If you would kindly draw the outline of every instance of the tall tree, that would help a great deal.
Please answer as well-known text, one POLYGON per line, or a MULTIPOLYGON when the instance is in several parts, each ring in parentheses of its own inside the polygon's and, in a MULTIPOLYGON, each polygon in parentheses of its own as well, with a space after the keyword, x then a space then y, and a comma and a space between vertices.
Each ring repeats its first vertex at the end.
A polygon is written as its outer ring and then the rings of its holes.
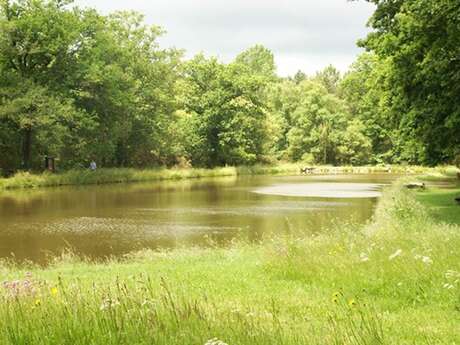
POLYGON ((308 79, 308 76, 303 71, 299 70, 298 70, 292 78, 293 81, 297 84, 308 79))
POLYGON ((388 80, 387 75, 388 64, 383 60, 379 59, 375 54, 364 53, 353 63, 349 70, 345 75, 339 86, 339 92, 341 96, 346 102, 353 117, 360 120, 364 125, 363 129, 367 137, 371 138, 373 158, 371 163, 386 163, 397 162, 399 157, 395 157, 398 145, 399 129, 398 123, 394 121, 388 104, 388 100, 392 87, 388 80))
POLYGON ((82 59, 82 74, 78 82, 77 104, 89 112, 96 115, 98 124, 97 135, 92 142, 93 152, 105 165, 125 166, 130 165, 150 165, 169 162, 167 136, 169 127, 175 108, 175 86, 178 76, 178 68, 181 52, 179 51, 159 48, 157 41, 163 32, 158 26, 148 27, 143 22, 143 16, 135 12, 117 12, 108 17, 96 18, 91 26, 95 30, 90 49, 82 59), (103 137, 104 145, 96 144, 103 137))
POLYGON ((214 58, 207 59, 200 54, 187 63, 181 98, 184 110, 183 123, 188 129, 186 139, 187 150, 193 163, 197 165, 212 166, 230 164, 253 164, 261 159, 264 152, 266 136, 266 113, 262 102, 264 93, 263 91, 265 78, 254 74, 252 68, 246 64, 235 62, 225 66, 214 58))
POLYGON ((360 44, 389 62, 388 77, 393 85, 390 106, 399 124, 401 135, 405 136, 404 140, 414 147, 418 160, 432 164, 451 161, 460 151, 460 82, 460 4, 459 0, 412 0, 408 1, 368 0, 378 6, 369 23, 374 30, 360 44), (421 146, 423 150, 416 148, 421 146))
POLYGON ((314 79, 325 87, 329 93, 333 94, 337 94, 339 84, 341 80, 341 75, 340 71, 335 68, 334 66, 330 65, 325 68, 317 73, 314 79))
MULTIPOLYGON (((14 1, 0 0, 0 116, 1 128, 8 127, 23 139, 10 141, 10 145, 22 145, 20 150, 11 147, 6 151, 12 154, 22 151, 22 166, 27 169, 31 166, 37 168, 43 155, 51 152, 61 158, 61 167, 76 167, 91 159, 96 159, 105 166, 147 165, 172 163, 175 155, 167 139, 173 123, 173 114, 175 110, 175 87, 178 76, 181 51, 161 49, 156 41, 163 32, 160 28, 147 26, 143 22, 143 16, 133 12, 121 12, 106 16, 99 15, 96 11, 70 8, 72 1, 52 0, 20 0, 14 1)), ((4 146, 8 146, 6 140, 0 139, 4 146)), ((2 130, 0 135, 6 136, 6 131, 2 130)), ((5 164, 0 157, 0 167, 5 164)))
POLYGON ((239 64, 246 65, 252 73, 259 76, 263 76, 269 79, 274 79, 276 76, 276 66, 274 60, 274 56, 272 52, 267 48, 262 45, 256 45, 246 50, 241 53, 236 57, 235 62, 239 64))
POLYGON ((321 85, 310 81, 299 83, 300 92, 301 96, 294 110, 291 115, 291 128, 287 134, 288 146, 288 153, 292 160, 300 160, 310 156, 315 162, 325 164, 332 164, 336 162, 336 151, 339 140, 339 134, 345 123, 346 119, 346 110, 344 104, 336 97, 328 93, 326 89, 321 85))
POLYGON ((67 1, 11 1, 3 0, 0 4, 0 70, 2 71, 0 79, 0 121, 10 123, 12 127, 21 137, 22 167, 28 170, 31 166, 33 152, 48 153, 55 153, 59 148, 64 146, 66 133, 65 128, 75 129, 91 122, 90 117, 87 122, 82 121, 82 113, 75 107, 66 87, 69 76, 74 74, 82 39, 79 28, 79 15, 66 9, 67 1))

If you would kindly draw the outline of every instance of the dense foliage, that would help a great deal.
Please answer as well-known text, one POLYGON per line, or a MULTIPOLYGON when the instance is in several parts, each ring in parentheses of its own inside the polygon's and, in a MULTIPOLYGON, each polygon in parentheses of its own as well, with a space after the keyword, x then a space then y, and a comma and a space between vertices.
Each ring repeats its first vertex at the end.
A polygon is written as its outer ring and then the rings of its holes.
POLYGON ((460 156, 460 2, 456 0, 445 0, 441 1, 431 0, 368 0, 376 4, 377 8, 369 23, 374 30, 361 44, 377 55, 385 69, 384 76, 387 86, 382 90, 380 98, 384 100, 387 114, 394 124, 398 134, 395 144, 396 156, 414 162, 422 162, 434 164, 451 160, 460 156))
POLYGON ((160 49, 155 41, 162 32, 160 28, 144 26, 142 16, 129 12, 118 13, 105 17, 92 10, 69 9, 67 2, 58 0, 46 1, 21 0, 12 2, 2 1, 0 25, 0 143, 1 150, 0 167, 6 169, 39 167, 45 155, 58 156, 62 167, 73 167, 92 159, 109 166, 142 165, 167 162, 172 154, 168 138, 175 106, 174 89, 178 74, 180 52, 160 49))
POLYGON ((200 55, 186 62, 182 57, 182 51, 162 48, 157 44, 162 28, 145 26, 142 15, 132 12, 120 12, 104 16, 91 9, 74 8, 70 0, 0 0, 0 169, 2 173, 18 170, 42 169, 44 156, 58 157, 58 167, 63 169, 87 166, 92 159, 105 167, 198 166, 206 167, 276 162, 280 160, 324 164, 442 163, 454 161, 460 154, 460 28, 460 4, 453 0, 441 2, 420 0, 402 1, 372 0, 378 6, 369 23, 374 30, 361 44, 370 51, 359 57, 344 76, 331 65, 311 77, 300 71, 290 79, 277 77, 273 54, 263 46, 258 45, 243 52, 228 64, 200 55))

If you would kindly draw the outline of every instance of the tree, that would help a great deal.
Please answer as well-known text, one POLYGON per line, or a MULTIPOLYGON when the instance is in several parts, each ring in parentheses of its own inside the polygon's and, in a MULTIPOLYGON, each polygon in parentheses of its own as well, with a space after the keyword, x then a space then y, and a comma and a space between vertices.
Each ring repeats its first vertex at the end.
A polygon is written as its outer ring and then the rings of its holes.
POLYGON ((300 82, 304 81, 308 79, 308 77, 303 71, 299 70, 298 70, 292 78, 293 81, 297 84, 302 83, 300 82))
POLYGON ((208 59, 199 54, 186 65, 181 97, 184 109, 183 120, 184 126, 189 127, 186 144, 190 159, 194 164, 208 167, 229 164, 253 164, 260 160, 263 156, 266 137, 266 114, 262 101, 265 76, 255 75, 250 67, 245 64, 235 62, 225 66, 214 58, 208 59))
POLYGON ((79 84, 78 104, 89 112, 98 115, 98 138, 104 137, 104 145, 93 144, 95 154, 105 165, 126 166, 140 166, 172 163, 174 159, 168 138, 176 109, 175 98, 175 87, 178 77, 181 52, 173 49, 160 50, 157 41, 164 31, 155 26, 150 27, 143 24, 143 16, 135 12, 118 12, 98 21, 90 27, 97 29, 90 49, 82 60, 84 64, 84 72, 79 84))
POLYGON ((323 86, 317 83, 309 81, 306 81, 296 86, 299 97, 293 107, 289 115, 290 121, 287 136, 288 147, 287 148, 288 156, 295 161, 301 160, 305 155, 309 155, 313 157, 315 162, 325 164, 332 164, 336 163, 336 153, 341 131, 347 119, 347 113, 344 103, 334 95, 329 94, 323 86))
POLYGON ((3 97, 4 100, 0 106, 1 119, 10 121, 21 135, 22 156, 21 167, 27 170, 31 168, 33 148, 42 156, 47 155, 55 156, 68 143, 69 129, 70 128, 77 132, 81 127, 88 127, 94 125, 92 119, 88 119, 74 107, 71 100, 63 99, 55 96, 45 88, 29 82, 18 85, 8 89, 8 94, 3 97))
POLYGON ((371 161, 372 149, 372 144, 370 138, 365 133, 365 125, 358 119, 350 122, 347 127, 345 132, 342 134, 338 149, 337 159, 340 164, 344 164, 361 165, 366 164, 371 161))
POLYGON ((393 88, 387 77, 387 73, 388 65, 385 60, 381 60, 374 54, 364 53, 353 63, 350 69, 345 75, 339 86, 339 92, 341 96, 346 102, 354 119, 359 119, 364 126, 363 130, 366 136, 371 139, 372 147, 372 163, 389 163, 393 161, 397 161, 395 154, 399 132, 398 130, 399 126, 394 120, 391 112, 389 108, 388 100, 393 88))
POLYGON ((333 66, 329 65, 321 71, 317 73, 314 79, 326 88, 327 91, 332 94, 337 94, 339 83, 341 79, 341 75, 339 71, 333 66))
MULTIPOLYGON (((159 27, 143 25, 143 16, 133 12, 120 12, 107 16, 101 16, 95 11, 68 8, 72 1, 50 0, 25 0, 11 1, 1 0, 0 19, 0 127, 12 130, 21 140, 0 140, 6 151, 12 154, 22 151, 23 168, 37 168, 41 165, 42 155, 51 152, 61 158, 61 166, 66 167, 80 166, 90 159, 96 159, 104 166, 150 165, 174 163, 175 153, 167 139, 174 127, 175 97, 175 87, 179 74, 181 52, 173 49, 159 49, 157 38, 164 33, 159 27), (21 151, 8 145, 22 145, 21 151), (38 163, 31 166, 31 160, 38 163)), ((7 130, 1 130, 0 135, 6 136, 7 130)), ((12 158, 7 162, 18 162, 12 158)))
POLYGON ((271 140, 271 146, 270 151, 277 159, 291 159, 288 154, 287 150, 289 145, 287 136, 289 131, 293 125, 293 113, 297 108, 302 97, 302 89, 299 87, 297 82, 289 80, 283 80, 279 82, 271 84, 268 93, 269 123, 272 132, 270 136, 271 140))
POLYGON ((64 1, 2 1, 0 9, 0 69, 2 73, 0 79, 0 121, 9 125, 21 138, 20 142, 22 154, 21 167, 28 170, 31 166, 33 152, 56 154, 59 149, 65 146, 66 136, 71 131, 85 125, 92 125, 91 116, 83 122, 82 114, 75 106, 64 90, 69 76, 73 74, 79 50, 79 24, 77 14, 66 10, 64 1))
POLYGON ((244 65, 248 67, 251 73, 255 75, 266 77, 268 79, 276 79, 276 66, 274 60, 274 56, 272 52, 264 46, 260 45, 256 45, 250 48, 243 52, 238 55, 235 60, 235 63, 244 65))
POLYGON ((389 107, 398 123, 402 140, 409 144, 402 149, 408 152, 413 151, 418 161, 433 164, 451 161, 460 151, 460 104, 458 100, 460 95, 460 33, 460 3, 456 0, 437 1, 433 0, 390 1, 382 0, 370 0, 378 6, 370 21, 370 25, 374 30, 360 44, 376 54, 390 65, 387 72, 394 90, 390 95, 389 107))

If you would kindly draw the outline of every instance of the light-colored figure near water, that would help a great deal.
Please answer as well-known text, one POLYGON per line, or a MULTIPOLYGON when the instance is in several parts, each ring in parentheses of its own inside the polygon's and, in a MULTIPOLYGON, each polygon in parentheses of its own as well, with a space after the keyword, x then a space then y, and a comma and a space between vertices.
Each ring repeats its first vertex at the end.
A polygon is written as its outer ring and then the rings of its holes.
POLYGON ((97 169, 97 165, 95 161, 91 161, 90 166, 90 170, 95 171, 97 169))

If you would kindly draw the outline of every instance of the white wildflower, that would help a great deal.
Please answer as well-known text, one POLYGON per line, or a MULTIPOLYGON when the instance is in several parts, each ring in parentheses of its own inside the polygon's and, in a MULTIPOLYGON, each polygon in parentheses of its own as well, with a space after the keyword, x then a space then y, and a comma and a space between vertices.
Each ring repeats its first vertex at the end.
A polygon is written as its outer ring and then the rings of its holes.
POLYGON ((427 256, 423 256, 421 259, 423 263, 428 264, 432 264, 433 262, 431 258, 427 256))
POLYGON ((369 261, 369 258, 367 254, 366 253, 362 253, 361 252, 360 257, 361 262, 365 262, 369 261))
POLYGON ((155 304, 154 302, 148 299, 145 299, 141 304, 142 307, 147 306, 154 306, 155 304))
POLYGON ((214 338, 209 340, 204 344, 207 345, 228 345, 228 344, 216 338, 214 338))
POLYGON ((389 256, 389 260, 392 260, 401 255, 404 252, 400 249, 398 249, 398 250, 389 256))
POLYGON ((453 279, 460 278, 460 272, 458 272, 453 270, 449 270, 445 273, 445 277, 448 279, 453 279))
POLYGON ((446 283, 443 285, 443 289, 444 288, 449 290, 454 288, 454 286, 452 284, 446 283))
POLYGON ((114 308, 119 305, 120 305, 120 302, 118 300, 106 299, 101 303, 100 310, 104 310, 112 308, 114 308))

